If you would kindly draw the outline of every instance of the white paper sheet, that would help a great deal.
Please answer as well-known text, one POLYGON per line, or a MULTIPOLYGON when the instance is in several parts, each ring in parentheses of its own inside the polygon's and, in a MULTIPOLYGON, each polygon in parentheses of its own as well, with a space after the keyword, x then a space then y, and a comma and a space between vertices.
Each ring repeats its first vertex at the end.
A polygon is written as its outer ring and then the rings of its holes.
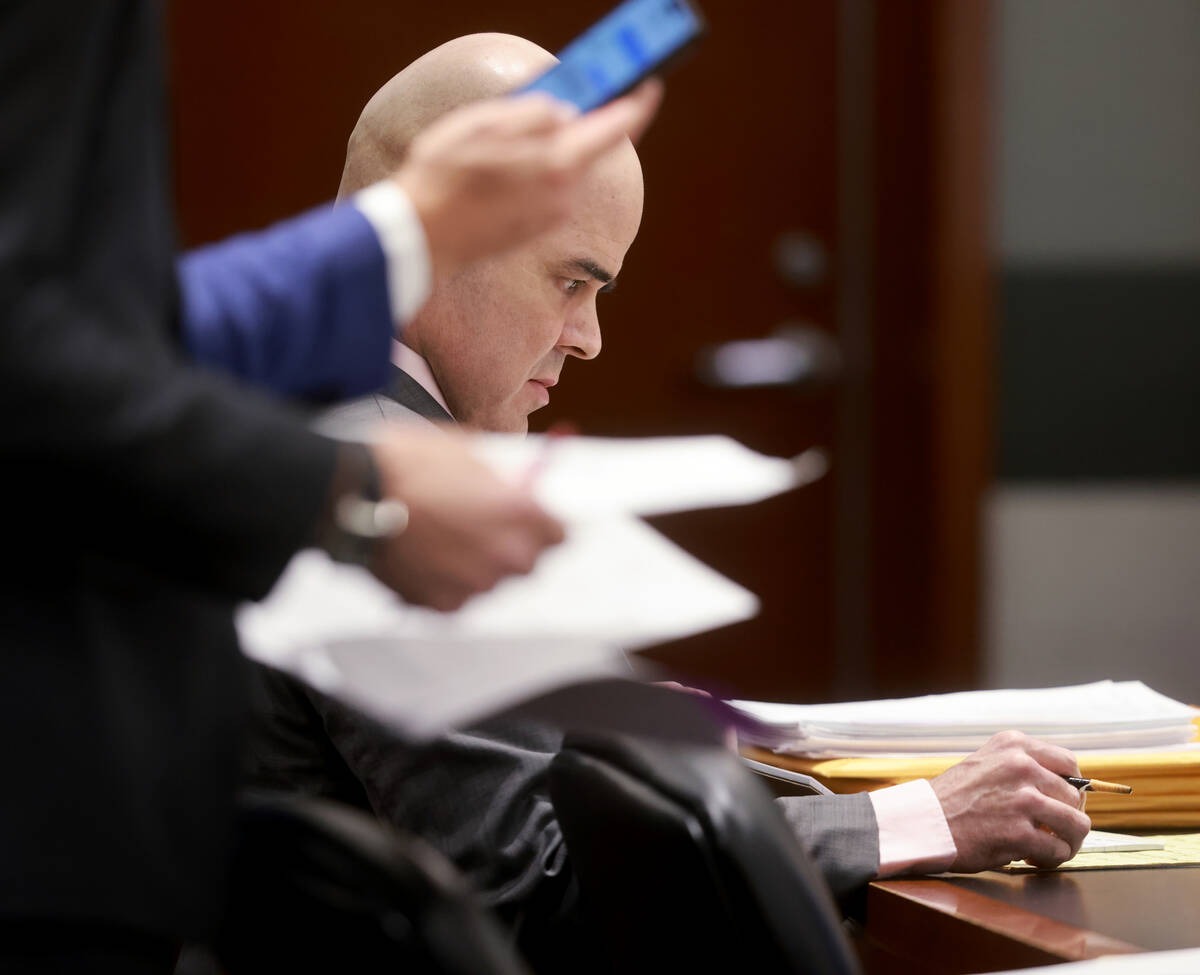
POLYGON ((266 600, 239 610, 238 627, 244 650, 253 658, 292 672, 327 691, 350 700, 412 737, 431 735, 576 680, 628 671, 622 652, 747 619, 757 612, 757 598, 681 550, 635 517, 711 506, 749 503, 813 481, 828 469, 824 454, 814 449, 791 460, 762 456, 722 436, 617 440, 490 435, 474 438, 478 454, 513 481, 531 482, 540 501, 567 524, 567 542, 545 554, 530 577, 508 580, 455 613, 441 614, 406 605, 363 570, 336 564, 315 550, 297 555, 266 600))
POLYGON ((1085 837, 1079 851, 1080 853, 1133 852, 1165 849, 1165 843, 1161 840, 1152 838, 1092 829, 1085 837))
POLYGON ((285 667, 323 691, 363 710, 411 740, 421 740, 509 708, 534 695, 581 681, 612 677, 629 677, 632 673, 624 656, 612 647, 583 641, 543 640, 415 639, 378 636, 359 639, 335 639, 283 660, 285 667))
POLYGON ((478 718, 571 681, 629 671, 621 652, 750 618, 758 609, 754 595, 716 573, 637 519, 612 518, 568 526, 568 540, 546 554, 529 577, 510 579, 452 615, 407 606, 363 569, 332 562, 325 554, 312 550, 297 555, 265 601, 240 608, 237 621, 243 649, 252 658, 292 672, 328 692, 351 700, 407 735, 420 738, 478 718))
POLYGON ((631 439, 500 435, 479 436, 474 447, 479 456, 514 481, 532 480, 535 495, 548 510, 568 521, 600 519, 616 514, 647 516, 679 511, 755 502, 819 479, 829 468, 824 454, 815 448, 789 460, 759 454, 726 436, 668 437, 631 439))
POLYGON ((501 638, 580 639, 610 644, 631 650, 710 629, 754 616, 759 606, 756 596, 731 582, 637 519, 611 517, 601 520, 569 524, 567 541, 545 553, 530 577, 511 578, 452 615, 414 607, 407 610, 407 626, 422 634, 487 639, 501 638))

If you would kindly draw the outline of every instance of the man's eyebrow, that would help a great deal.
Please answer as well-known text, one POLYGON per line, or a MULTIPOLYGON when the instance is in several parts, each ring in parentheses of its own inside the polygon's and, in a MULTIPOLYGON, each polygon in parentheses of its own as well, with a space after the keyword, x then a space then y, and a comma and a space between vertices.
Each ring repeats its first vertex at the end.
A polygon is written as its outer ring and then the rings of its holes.
POLYGON ((590 276, 604 285, 598 290, 602 293, 610 292, 615 289, 617 283, 615 275, 601 267, 591 260, 586 258, 575 258, 568 261, 566 266, 570 269, 590 276))

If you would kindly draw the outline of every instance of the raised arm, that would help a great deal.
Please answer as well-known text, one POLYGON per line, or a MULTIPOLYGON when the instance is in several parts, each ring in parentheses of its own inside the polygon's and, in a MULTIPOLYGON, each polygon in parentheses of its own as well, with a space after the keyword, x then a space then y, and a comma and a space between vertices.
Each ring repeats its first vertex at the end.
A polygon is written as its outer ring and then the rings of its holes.
POLYGON ((244 234, 184 255, 176 265, 181 295, 180 333, 184 346, 196 362, 289 396, 326 401, 356 397, 384 384, 390 336, 413 316, 429 293, 434 276, 449 276, 468 261, 512 247, 546 230, 563 219, 592 165, 629 133, 638 135, 656 111, 660 91, 649 83, 632 94, 584 117, 542 95, 492 99, 453 111, 419 134, 400 170, 337 207, 319 209, 257 233, 244 234))

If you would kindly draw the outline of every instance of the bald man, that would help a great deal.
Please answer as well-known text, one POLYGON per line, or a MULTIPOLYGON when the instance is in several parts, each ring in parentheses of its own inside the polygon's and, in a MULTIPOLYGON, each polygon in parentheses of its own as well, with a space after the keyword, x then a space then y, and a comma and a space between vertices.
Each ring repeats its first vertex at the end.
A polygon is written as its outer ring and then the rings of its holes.
MULTIPOLYGON (((393 399, 410 406, 409 394, 422 401, 428 391, 439 407, 436 419, 450 419, 474 429, 525 433, 529 413, 547 404, 567 358, 591 359, 600 352, 601 339, 596 310, 597 294, 611 290, 641 220, 643 192, 641 170, 633 145, 627 141, 599 161, 584 182, 567 219, 559 227, 512 251, 481 260, 436 282, 430 299, 404 331, 393 358, 402 374, 395 374, 391 398, 381 396, 335 415, 341 421, 370 416, 375 409, 389 416, 401 413, 393 399)), ((338 198, 348 198, 395 168, 419 133, 437 118, 467 102, 510 91, 555 63, 553 56, 529 42, 506 35, 480 34, 457 39, 427 53, 387 83, 367 104, 351 136, 338 198)))
MULTIPOLYGON (((573 906, 574 890, 567 853, 545 787, 546 770, 560 740, 554 731, 508 722, 450 736, 425 749, 410 749, 359 715, 285 679, 269 676, 264 686, 264 723, 254 760, 259 783, 328 795, 374 809, 380 816, 431 841, 458 863, 493 906, 522 927, 522 946, 535 955, 573 906)), ((622 145, 602 161, 564 223, 557 230, 435 282, 433 294, 396 343, 392 384, 384 393, 340 408, 325 419, 325 429, 355 436, 383 417, 449 422, 483 430, 526 431, 530 413, 546 404, 567 358, 591 359, 601 350, 596 298, 612 286, 641 221, 641 169, 631 145, 622 145)), ((940 777, 866 795, 780 799, 781 808, 836 893, 843 895, 875 876, 914 870, 977 870, 1025 857, 1050 865, 1073 855, 1089 826, 1077 793, 1060 778, 1078 769, 1070 753, 1009 732, 940 777)), ((410 65, 370 100, 351 137, 340 194, 351 194, 397 164, 420 129, 457 104, 513 88, 554 61, 550 55, 526 41, 505 35, 474 35, 444 44, 410 65)))

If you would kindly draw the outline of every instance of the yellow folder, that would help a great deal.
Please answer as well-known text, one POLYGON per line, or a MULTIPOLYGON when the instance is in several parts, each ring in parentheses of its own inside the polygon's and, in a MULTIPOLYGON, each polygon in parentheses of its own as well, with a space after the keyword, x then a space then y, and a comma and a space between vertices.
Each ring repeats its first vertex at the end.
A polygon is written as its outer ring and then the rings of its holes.
MULTIPOLYGON (((1082 776, 1122 782, 1134 786, 1131 796, 1088 793, 1087 812, 1096 828, 1162 829, 1200 827, 1200 750, 1190 748, 1148 753, 1077 753, 1082 776)), ((869 791, 916 779, 936 776, 966 756, 962 755, 806 759, 774 753, 760 748, 743 748, 743 753, 754 760, 811 775, 837 794, 869 791)))

